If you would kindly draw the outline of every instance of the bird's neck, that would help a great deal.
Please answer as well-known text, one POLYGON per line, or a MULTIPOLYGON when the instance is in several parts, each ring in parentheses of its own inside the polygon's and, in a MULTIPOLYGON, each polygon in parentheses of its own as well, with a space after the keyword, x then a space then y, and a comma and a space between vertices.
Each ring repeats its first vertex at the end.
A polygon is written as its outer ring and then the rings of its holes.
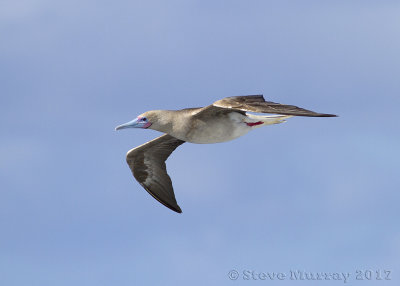
POLYGON ((161 132, 168 133, 173 129, 173 127, 176 115, 176 111, 170 110, 157 110, 153 112, 155 113, 157 118, 150 128, 161 132))

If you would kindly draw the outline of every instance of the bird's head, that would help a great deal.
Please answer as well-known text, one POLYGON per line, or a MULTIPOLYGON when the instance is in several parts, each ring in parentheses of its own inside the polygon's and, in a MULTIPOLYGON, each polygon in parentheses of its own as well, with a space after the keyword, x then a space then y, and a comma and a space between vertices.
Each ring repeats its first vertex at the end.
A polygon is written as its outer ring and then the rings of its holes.
POLYGON ((147 112, 146 112, 138 116, 134 119, 133 120, 126 123, 120 125, 115 128, 115 130, 117 130, 129 128, 140 128, 144 129, 148 128, 152 125, 156 118, 155 117, 152 113, 151 111, 147 112))

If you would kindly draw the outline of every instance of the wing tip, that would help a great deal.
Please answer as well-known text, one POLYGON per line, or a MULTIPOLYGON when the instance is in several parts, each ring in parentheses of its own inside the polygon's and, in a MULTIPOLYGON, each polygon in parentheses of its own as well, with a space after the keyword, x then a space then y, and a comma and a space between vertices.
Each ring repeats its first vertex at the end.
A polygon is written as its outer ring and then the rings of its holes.
POLYGON ((318 117, 340 117, 338 115, 332 114, 322 114, 318 117))
POLYGON ((173 206, 168 204, 168 205, 163 203, 162 204, 173 211, 177 213, 182 213, 182 212, 181 208, 177 204, 173 206))

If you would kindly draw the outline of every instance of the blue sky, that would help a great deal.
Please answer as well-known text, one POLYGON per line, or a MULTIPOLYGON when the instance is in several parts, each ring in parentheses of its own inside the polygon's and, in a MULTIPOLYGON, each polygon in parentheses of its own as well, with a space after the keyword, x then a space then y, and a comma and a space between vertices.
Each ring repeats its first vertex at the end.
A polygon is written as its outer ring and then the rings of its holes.
MULTIPOLYGON (((0 3, 0 118, 2 134, 0 142, 0 285, 229 285, 254 283, 243 279, 243 270, 289 273, 291 269, 315 272, 349 272, 351 283, 364 285, 365 281, 355 281, 356 270, 392 270, 391 282, 372 281, 368 285, 396 283, 400 271, 399 184, 400 138, 398 112, 400 101, 400 5, 397 1, 92 1, 5 0, 0 3), (283 124, 263 128, 231 142, 211 145, 184 144, 169 158, 167 165, 183 215, 173 213, 150 197, 133 178, 125 161, 126 151, 160 135, 155 131, 133 130, 115 132, 114 127, 150 109, 176 109, 208 105, 224 96, 264 93, 266 99, 322 112, 339 114, 340 118, 294 118, 283 124), (228 272, 234 268, 240 275, 236 282, 229 280, 228 272)), ((276 285, 306 285, 310 283, 285 279, 276 285)))

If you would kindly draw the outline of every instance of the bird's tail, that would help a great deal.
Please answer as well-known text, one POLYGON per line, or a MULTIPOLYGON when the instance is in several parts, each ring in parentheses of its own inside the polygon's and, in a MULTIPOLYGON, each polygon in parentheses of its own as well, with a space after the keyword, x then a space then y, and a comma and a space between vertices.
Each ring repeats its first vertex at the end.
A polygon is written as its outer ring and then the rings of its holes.
POLYGON ((276 124, 282 123, 286 122, 286 118, 287 119, 294 116, 290 115, 268 115, 270 116, 256 115, 247 113, 247 117, 251 120, 255 122, 263 122, 263 124, 256 125, 255 127, 260 127, 260 126, 276 124))

